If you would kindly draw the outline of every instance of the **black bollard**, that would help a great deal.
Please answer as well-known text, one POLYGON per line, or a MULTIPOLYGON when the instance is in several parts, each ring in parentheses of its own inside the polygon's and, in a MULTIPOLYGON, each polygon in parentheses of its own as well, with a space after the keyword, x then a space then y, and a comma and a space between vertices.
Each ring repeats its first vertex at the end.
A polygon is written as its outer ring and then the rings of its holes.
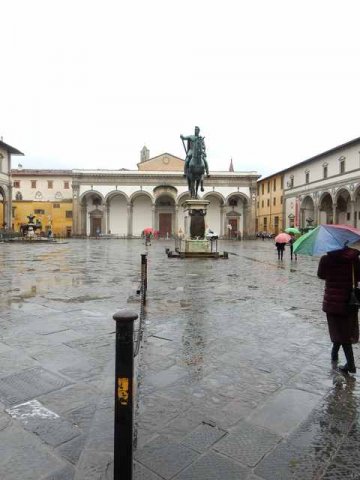
POLYGON ((143 300, 144 306, 146 303, 147 281, 147 253, 143 253, 142 255, 141 253, 141 279, 143 290, 143 300))
POLYGON ((125 309, 119 311, 112 316, 116 323, 116 346, 115 369, 115 410, 114 433, 114 480, 132 480, 133 464, 133 384, 134 362, 134 322, 139 316, 130 310, 125 309))

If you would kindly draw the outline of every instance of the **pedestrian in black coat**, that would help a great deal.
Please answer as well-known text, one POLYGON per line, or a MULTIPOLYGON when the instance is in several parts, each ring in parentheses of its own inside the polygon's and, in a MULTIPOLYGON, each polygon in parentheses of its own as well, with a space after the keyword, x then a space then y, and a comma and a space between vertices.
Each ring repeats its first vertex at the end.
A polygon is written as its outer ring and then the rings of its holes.
POLYGON ((353 271, 356 285, 360 278, 360 272, 359 251, 351 248, 345 248, 340 250, 332 251, 321 257, 317 273, 318 277, 325 280, 325 289, 322 309, 326 313, 330 337, 333 344, 331 356, 331 361, 337 363, 340 346, 342 346, 346 359, 346 364, 338 369, 344 373, 356 373, 352 344, 357 343, 359 339, 358 308, 349 304, 350 296, 353 284, 353 271))

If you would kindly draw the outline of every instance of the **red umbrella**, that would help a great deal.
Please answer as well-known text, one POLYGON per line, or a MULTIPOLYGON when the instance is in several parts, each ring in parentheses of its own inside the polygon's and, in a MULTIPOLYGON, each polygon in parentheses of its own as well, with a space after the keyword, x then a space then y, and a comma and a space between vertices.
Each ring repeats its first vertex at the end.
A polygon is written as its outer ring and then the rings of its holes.
POLYGON ((277 235, 274 240, 275 240, 275 243, 287 243, 291 240, 291 236, 289 234, 285 233, 281 233, 277 235))
POLYGON ((154 229, 152 227, 148 227, 143 230, 144 235, 149 234, 150 234, 154 233, 154 229))

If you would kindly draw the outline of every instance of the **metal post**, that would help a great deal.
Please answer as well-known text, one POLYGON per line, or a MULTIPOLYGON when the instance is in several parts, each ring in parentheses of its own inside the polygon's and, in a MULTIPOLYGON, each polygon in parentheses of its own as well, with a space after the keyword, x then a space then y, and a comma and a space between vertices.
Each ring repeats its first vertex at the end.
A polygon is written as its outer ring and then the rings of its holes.
POLYGON ((134 322, 139 316, 130 310, 125 309, 119 311, 112 316, 116 323, 116 346, 115 369, 115 410, 114 433, 114 480, 132 480, 133 464, 133 399, 134 347, 133 342, 134 326, 134 322))
POLYGON ((147 253, 143 253, 142 255, 141 253, 141 279, 143 290, 142 295, 143 293, 143 298, 144 306, 146 303, 147 281, 147 253))

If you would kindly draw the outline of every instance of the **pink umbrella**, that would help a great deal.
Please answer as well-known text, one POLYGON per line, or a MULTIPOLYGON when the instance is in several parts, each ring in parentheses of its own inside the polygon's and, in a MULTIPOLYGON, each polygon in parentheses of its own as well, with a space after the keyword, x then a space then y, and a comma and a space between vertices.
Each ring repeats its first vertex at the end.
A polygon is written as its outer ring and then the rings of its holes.
POLYGON ((275 243, 287 243, 291 240, 291 236, 289 234, 285 233, 281 233, 277 235, 274 240, 275 240, 275 243))
POLYGON ((149 234, 155 233, 154 232, 154 231, 152 227, 148 227, 143 230, 144 235, 149 234))

